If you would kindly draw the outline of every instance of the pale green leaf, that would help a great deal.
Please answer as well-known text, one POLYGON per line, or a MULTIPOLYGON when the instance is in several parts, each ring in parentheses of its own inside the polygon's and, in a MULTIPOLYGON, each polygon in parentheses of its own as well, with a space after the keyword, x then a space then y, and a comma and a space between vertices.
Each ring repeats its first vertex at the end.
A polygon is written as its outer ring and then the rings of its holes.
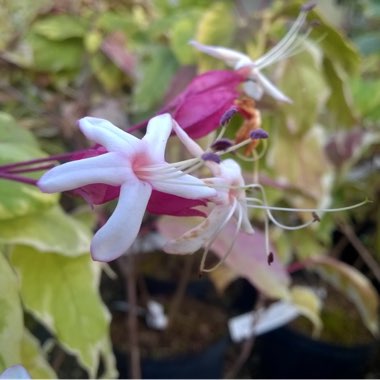
MULTIPOLYGON (((104 352, 108 340, 110 315, 103 304, 98 291, 98 286, 100 271, 99 263, 93 262, 88 254, 75 257, 68 257, 52 253, 41 253, 29 247, 16 246, 11 255, 11 260, 19 275, 21 283, 21 296, 26 309, 30 312, 50 330, 67 350, 77 356, 78 360, 89 373, 90 377, 95 377, 99 362, 100 355, 104 352)), ((116 372, 109 369, 109 372, 116 372)))
POLYGON ((37 140, 31 132, 25 128, 22 128, 10 114, 4 112, 0 112, 0 143, 12 143, 23 144, 38 148, 37 140))
POLYGON ((370 281, 360 272, 355 268, 333 258, 322 256, 311 258, 309 268, 316 271, 328 282, 355 304, 365 325, 372 334, 376 335, 379 331, 378 319, 379 301, 378 293, 370 281))
MULTIPOLYGON (((235 20, 231 6, 225 2, 217 2, 210 5, 210 7, 204 12, 202 17, 199 22, 195 38, 199 42, 206 45, 213 45, 228 46, 232 39, 235 29, 235 20)), ((199 67, 202 72, 216 68, 217 60, 202 53, 198 53, 199 61, 199 67)))
POLYGON ((19 296, 19 291, 18 282, 16 276, 2 252, 0 252, 0 336, 0 373, 7 367, 20 363, 20 347, 24 328, 23 319, 23 315, 21 303, 19 296))
POLYGON ((322 305, 320 299, 312 289, 308 287, 296 285, 291 288, 291 301, 298 309, 299 313, 309 319, 313 323, 314 329, 314 335, 318 335, 320 333, 322 326, 322 322, 320 316, 322 305))
POLYGON ((114 64, 101 53, 97 53, 92 56, 90 62, 91 68, 93 72, 96 77, 106 90, 111 92, 116 90, 121 87, 123 83, 123 79, 125 76, 120 69, 115 66, 114 64))
POLYGON ((77 70, 80 68, 84 54, 84 49, 82 41, 78 39, 71 39, 59 41, 53 41, 34 33, 30 33, 27 37, 26 41, 31 45, 33 52, 33 63, 31 68, 37 71, 44 71, 54 73, 61 71, 77 70))
POLYGON ((178 61, 183 65, 187 65, 195 63, 196 59, 196 52, 194 48, 189 44, 189 41, 194 38, 197 22, 200 16, 200 12, 195 11, 182 14, 180 18, 175 21, 171 27, 170 32, 171 43, 171 47, 178 61))
POLYGON ((283 66, 281 66, 281 77, 275 82, 281 90, 292 100, 292 104, 282 106, 281 110, 284 114, 286 126, 294 133, 303 133, 309 130, 316 121, 320 111, 324 108, 330 92, 329 87, 325 80, 323 73, 322 57, 319 50, 314 45, 305 42, 303 45, 304 49, 303 52, 296 55, 283 62, 283 66))
POLYGON ((29 331, 25 329, 21 345, 21 362, 33 379, 53 379, 57 378, 57 376, 52 368, 47 361, 41 348, 39 342, 29 331))
POLYGON ((349 127, 354 125, 357 119, 354 110, 354 104, 349 84, 349 78, 346 72, 343 71, 340 66, 335 64, 335 62, 327 57, 325 57, 323 64, 326 80, 331 90, 327 103, 329 111, 329 123, 333 126, 334 130, 337 126, 341 127, 344 126, 349 127))
POLYGON ((51 40, 63 40, 76 37, 83 37, 86 31, 85 19, 83 18, 75 17, 74 15, 64 14, 57 14, 59 15, 50 16, 44 19, 39 20, 34 23, 32 28, 33 32, 51 40))
MULTIPOLYGON (((4 180, 0 179, 0 221, 6 219, 22 216, 45 209, 57 203, 58 197, 56 194, 48 194, 42 193, 38 187, 9 180, 4 180)), ((9 164, 15 162, 24 161, 45 156, 42 152, 31 144, 30 145, 14 143, 0 142, 0 164, 9 164)), ((37 179, 41 173, 35 172, 28 177, 37 179)), ((11 139, 17 139, 17 134, 9 137, 11 139)), ((19 133, 20 139, 24 138, 19 133)))
POLYGON ((63 212, 61 208, 57 206, 39 213, 16 218, 0 222, 0 243, 27 245, 44 252, 54 252, 69 256, 76 256, 89 251, 90 247, 91 233, 89 229, 72 217, 63 212))
POLYGON ((169 85, 171 77, 173 76, 178 66, 178 64, 175 58, 169 49, 157 46, 152 49, 152 56, 147 61, 142 64, 141 80, 137 84, 135 88, 134 99, 134 104, 137 110, 141 112, 146 111, 151 108, 160 103, 169 85))
MULTIPOLYGON (((328 161, 324 151, 325 137, 325 133, 321 126, 314 125, 304 136, 293 136, 285 132, 278 132, 278 137, 271 140, 271 148, 268 157, 268 165, 275 170, 277 177, 290 184, 304 194, 304 196, 294 196, 294 194, 289 194, 288 200, 293 207, 304 207, 317 208, 321 205, 325 205, 329 199, 333 177, 332 166, 328 161)), ((306 216, 310 219, 310 213, 306 216)))

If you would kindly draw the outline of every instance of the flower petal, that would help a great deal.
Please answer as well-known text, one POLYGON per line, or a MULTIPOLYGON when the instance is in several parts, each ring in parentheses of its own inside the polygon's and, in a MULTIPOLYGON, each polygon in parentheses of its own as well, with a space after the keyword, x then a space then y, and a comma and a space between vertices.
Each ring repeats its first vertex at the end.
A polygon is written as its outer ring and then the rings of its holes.
POLYGON ((247 55, 234 50, 222 47, 209 45, 204 45, 194 40, 188 42, 194 47, 200 51, 216 58, 223 60, 226 64, 235 68, 237 64, 241 67, 243 66, 242 61, 246 64, 253 63, 251 59, 247 55))
POLYGON ((253 72, 252 70, 253 78, 254 79, 256 79, 259 85, 261 85, 266 93, 271 96, 276 100, 288 103, 292 103, 292 100, 279 90, 274 84, 270 82, 266 76, 262 74, 259 70, 254 70, 253 72))
POLYGON ((31 379, 30 375, 29 374, 25 368, 21 365, 13 365, 0 374, 0 379, 31 379))
POLYGON ((216 195, 216 190, 208 186, 200 179, 188 174, 185 174, 181 171, 176 171, 173 175, 172 179, 163 177, 159 173, 156 177, 153 175, 148 179, 154 189, 159 191, 165 193, 176 195, 180 197, 191 199, 197 199, 208 198, 216 195))
POLYGON ((149 146, 149 154, 154 160, 159 162, 164 161, 165 152, 167 141, 172 131, 172 126, 173 120, 170 114, 166 113, 155 117, 150 120, 148 124, 146 133, 142 140, 146 141, 149 146))
POLYGON ((110 185, 120 185, 130 176, 132 172, 128 162, 118 153, 107 153, 102 155, 66 163, 58 166, 45 173, 40 179, 37 184, 42 191, 49 193, 60 192, 75 189, 85 185, 96 183, 102 183, 110 185))
POLYGON ((126 154, 130 152, 133 153, 141 140, 117 127, 107 120, 93 117, 85 117, 79 120, 79 126, 84 135, 89 139, 105 147, 110 153, 111 151, 120 152, 126 154))
POLYGON ((140 181, 136 178, 121 187, 119 201, 113 213, 104 226, 97 231, 92 241, 91 248, 91 253, 94 260, 107 262, 115 259, 120 256, 128 250, 135 240, 139 232, 145 210, 152 191, 151 187, 148 183, 140 181))
MULTIPOLYGON (((211 240, 218 230, 226 218, 230 211, 229 207, 223 206, 215 206, 206 219, 195 227, 191 229, 178 238, 169 241, 164 245, 163 250, 168 253, 175 254, 188 254, 196 252, 211 240)), ((165 229, 162 233, 166 236, 165 229)))

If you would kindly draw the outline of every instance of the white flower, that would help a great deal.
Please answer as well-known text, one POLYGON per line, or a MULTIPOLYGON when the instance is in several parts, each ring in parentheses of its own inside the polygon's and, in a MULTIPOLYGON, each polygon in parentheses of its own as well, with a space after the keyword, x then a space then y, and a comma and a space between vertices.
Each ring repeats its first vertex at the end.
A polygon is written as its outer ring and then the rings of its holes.
MULTIPOLYGON (((206 219, 196 226, 181 236, 166 243, 163 248, 165 252, 176 254, 186 254, 193 253, 204 246, 206 254, 210 247, 221 231, 234 216, 236 220, 236 228, 235 235, 231 237, 231 249, 236 238, 240 230, 250 234, 254 232, 248 217, 244 181, 239 164, 230 158, 220 162, 205 161, 205 163, 213 174, 212 178, 203 179, 208 186, 215 188, 216 192, 214 196, 208 199, 214 203, 206 219)), ((205 157, 205 153, 202 148, 187 135, 176 123, 173 127, 178 137, 194 156, 205 157)))
POLYGON ((123 131, 106 120, 90 117, 85 117, 79 121, 79 127, 86 137, 106 148, 108 152, 98 156, 70 162, 56 167, 44 174, 37 183, 42 191, 50 193, 72 190, 86 185, 100 183, 111 185, 120 186, 120 196, 115 210, 105 225, 97 231, 92 241, 91 252, 94 259, 100 261, 110 261, 120 256, 132 245, 138 234, 152 189, 190 199, 201 199, 211 197, 217 194, 215 190, 206 186, 201 180, 183 172, 176 165, 165 162, 164 155, 167 142, 172 130, 173 120, 169 114, 164 114, 151 119, 147 127, 146 135, 141 139, 123 131))
POLYGON ((255 60, 253 60, 247 55, 232 49, 218 46, 205 45, 193 40, 189 43, 199 50, 205 53, 223 61, 229 66, 233 67, 236 70, 246 67, 250 68, 249 78, 255 82, 247 82, 245 89, 248 95, 256 99, 260 99, 264 92, 271 96, 276 100, 284 102, 291 103, 291 99, 281 92, 266 76, 261 73, 261 70, 269 66, 294 54, 297 47, 297 36, 306 19, 308 12, 314 7, 309 4, 301 8, 301 12, 293 25, 286 35, 281 39, 279 43, 262 56, 255 60))

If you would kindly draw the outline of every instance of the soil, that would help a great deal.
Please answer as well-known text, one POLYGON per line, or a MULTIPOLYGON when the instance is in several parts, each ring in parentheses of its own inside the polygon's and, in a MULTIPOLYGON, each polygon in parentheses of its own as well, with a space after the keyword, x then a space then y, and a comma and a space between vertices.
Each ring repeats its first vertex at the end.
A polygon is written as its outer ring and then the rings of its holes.
MULTIPOLYGON (((186 354, 200 351, 226 334, 227 319, 225 314, 222 310, 215 306, 206 304, 190 297, 186 297, 177 315, 170 324, 168 328, 162 331, 153 330, 147 326, 143 318, 139 318, 139 339, 141 356, 155 359, 180 355, 186 353, 186 354)), ((128 345, 129 339, 125 313, 118 313, 113 316, 111 327, 111 339, 116 349, 122 352, 127 353, 129 349, 128 345)), ((161 296, 154 299, 159 302, 168 310, 171 299, 167 297, 161 296)))

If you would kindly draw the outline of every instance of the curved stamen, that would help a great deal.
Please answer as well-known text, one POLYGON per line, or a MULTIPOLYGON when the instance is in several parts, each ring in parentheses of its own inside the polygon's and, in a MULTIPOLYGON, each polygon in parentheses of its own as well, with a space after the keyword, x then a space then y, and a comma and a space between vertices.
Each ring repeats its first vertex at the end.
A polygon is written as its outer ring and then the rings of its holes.
POLYGON ((234 235, 232 240, 229 246, 227 251, 219 262, 212 267, 207 269, 203 267, 200 269, 204 272, 211 272, 218 268, 219 266, 223 264, 230 254, 231 253, 238 236, 242 224, 243 216, 243 212, 240 204, 238 202, 237 204, 238 220, 236 224, 234 235))
POLYGON ((237 202, 236 198, 233 198, 233 203, 228 214, 227 215, 225 219, 221 224, 216 231, 211 237, 204 250, 201 261, 200 268, 200 272, 204 271, 206 258, 211 246, 219 234, 231 219, 235 211, 237 206, 237 202))

